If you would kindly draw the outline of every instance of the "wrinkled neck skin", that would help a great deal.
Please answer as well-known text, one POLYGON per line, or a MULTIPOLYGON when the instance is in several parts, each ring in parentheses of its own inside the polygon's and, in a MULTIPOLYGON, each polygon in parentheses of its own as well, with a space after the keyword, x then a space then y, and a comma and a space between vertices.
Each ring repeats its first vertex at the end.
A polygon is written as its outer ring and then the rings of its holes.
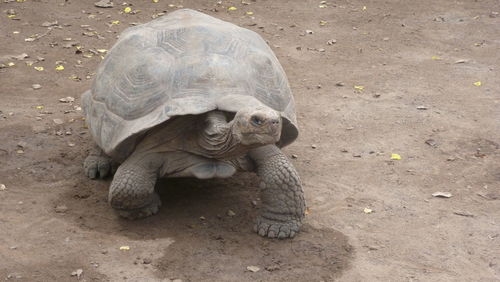
POLYGON ((234 121, 227 122, 224 112, 215 111, 207 114, 205 121, 200 128, 198 138, 198 142, 200 154, 210 158, 221 159, 233 159, 245 155, 249 150, 258 146, 259 145, 251 146, 241 144, 241 140, 234 121))

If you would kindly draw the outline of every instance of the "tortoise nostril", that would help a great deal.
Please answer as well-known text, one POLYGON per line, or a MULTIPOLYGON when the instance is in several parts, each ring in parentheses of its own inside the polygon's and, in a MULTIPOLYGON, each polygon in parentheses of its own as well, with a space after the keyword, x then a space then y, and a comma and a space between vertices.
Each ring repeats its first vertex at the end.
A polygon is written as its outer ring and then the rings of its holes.
POLYGON ((274 119, 270 121, 272 125, 279 125, 280 123, 279 119, 274 119))

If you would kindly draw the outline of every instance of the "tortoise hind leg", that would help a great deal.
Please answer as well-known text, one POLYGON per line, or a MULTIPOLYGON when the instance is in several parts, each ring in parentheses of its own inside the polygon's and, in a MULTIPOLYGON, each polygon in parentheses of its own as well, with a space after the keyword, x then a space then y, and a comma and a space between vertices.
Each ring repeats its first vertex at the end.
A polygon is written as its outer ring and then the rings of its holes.
POLYGON ((161 203, 158 193, 155 190, 155 185, 158 178, 158 172, 161 165, 161 155, 147 155, 137 156, 131 155, 118 169, 110 186, 108 200, 111 206, 117 211, 120 216, 130 219, 135 219, 142 218, 158 213, 161 203))
POLYGON ((86 176, 92 179, 100 178, 104 178, 111 173, 111 159, 96 145, 91 151, 87 157, 84 161, 84 169, 86 176))

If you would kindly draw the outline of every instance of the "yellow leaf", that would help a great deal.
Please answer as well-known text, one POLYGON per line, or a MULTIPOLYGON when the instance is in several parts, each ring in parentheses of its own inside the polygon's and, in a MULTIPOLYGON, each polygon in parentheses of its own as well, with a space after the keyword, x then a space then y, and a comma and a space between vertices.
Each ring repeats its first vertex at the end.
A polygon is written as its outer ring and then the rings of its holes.
POLYGON ((158 0, 152 0, 153 3, 158 3, 160 1, 158 0))
POLYGON ((38 71, 43 71, 44 69, 44 67, 40 66, 34 67, 34 69, 38 71))
POLYGON ((38 106, 35 107, 35 108, 40 110, 44 108, 44 106, 40 105, 38 106))
POLYGON ((317 7, 321 8, 325 8, 328 6, 326 5, 322 4, 317 7))
POLYGON ((16 2, 21 3, 21 2, 25 2, 27 0, 16 0, 16 2))
POLYGON ((60 65, 58 65, 58 67, 57 65, 55 69, 58 71, 60 71, 64 70, 64 66, 60 65))
POLYGON ((96 49, 97 52, 101 53, 105 53, 109 50, 105 49, 96 49))
POLYGON ((21 32, 17 31, 14 31, 11 33, 15 34, 19 34, 21 32))
POLYGON ((354 88, 355 90, 362 91, 364 90, 364 86, 359 85, 355 85, 354 88))
POLYGON ((478 81, 473 83, 475 86, 481 86, 482 85, 481 81, 478 81))
POLYGON ((365 7, 364 5, 362 8, 363 11, 366 11, 367 9, 366 5, 365 7))
POLYGON ((11 15, 7 15, 8 18, 14 18, 17 16, 12 14, 11 15))
POLYGON ((327 24, 327 21, 320 20, 322 21, 319 22, 320 26, 323 26, 327 24))
POLYGON ((441 60, 443 59, 438 56, 432 56, 431 59, 434 60, 441 60))
POLYGON ((364 213, 369 214, 373 212, 373 210, 369 208, 364 208, 363 212, 364 210, 364 213))
POLYGON ((130 249, 130 247, 128 246, 122 246, 118 249, 125 251, 131 250, 130 249))
POLYGON ((15 63, 11 62, 10 61, 7 65, 10 67, 15 66, 15 63))
POLYGON ((129 7, 125 7, 123 11, 125 12, 123 13, 129 13, 133 10, 129 7))
POLYGON ((233 11, 237 10, 237 8, 233 6, 232 6, 228 8, 228 11, 233 11))
POLYGON ((393 153, 392 155, 391 153, 391 159, 394 160, 401 160, 401 156, 398 154, 393 153))
POLYGON ((32 66, 33 64, 33 62, 32 61, 28 61, 26 62, 25 62, 27 66, 32 66))
POLYGON ((112 25, 116 25, 120 24, 120 21, 118 20, 113 21, 111 23, 112 25))
POLYGON ((246 12, 247 15, 254 15, 254 13, 250 11, 246 12))
POLYGON ((305 212, 304 212, 306 216, 310 214, 311 213, 309 209, 310 208, 306 208, 305 212))

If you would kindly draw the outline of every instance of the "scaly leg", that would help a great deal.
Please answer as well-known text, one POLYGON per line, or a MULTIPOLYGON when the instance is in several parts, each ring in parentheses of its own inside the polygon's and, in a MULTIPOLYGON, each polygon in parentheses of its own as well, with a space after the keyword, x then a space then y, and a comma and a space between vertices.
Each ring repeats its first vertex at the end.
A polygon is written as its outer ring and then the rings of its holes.
POLYGON ((300 179, 295 169, 286 156, 282 153, 280 149, 274 145, 267 145, 250 151, 249 156, 253 159, 257 166, 257 173, 261 179, 260 185, 262 196, 263 210, 257 220, 254 230, 261 236, 272 238, 292 238, 299 231, 305 212, 305 202, 300 179))
POLYGON ((155 190, 155 184, 158 178, 159 171, 162 164, 162 156, 159 154, 142 154, 140 155, 132 155, 120 166, 115 174, 109 190, 109 195, 108 200, 112 207, 117 210, 120 216, 131 219, 136 219, 146 217, 157 213, 161 204, 159 196, 155 190))
POLYGON ((96 145, 90 152, 84 162, 84 170, 86 175, 91 179, 104 178, 111 173, 111 159, 102 151, 103 150, 96 145))

